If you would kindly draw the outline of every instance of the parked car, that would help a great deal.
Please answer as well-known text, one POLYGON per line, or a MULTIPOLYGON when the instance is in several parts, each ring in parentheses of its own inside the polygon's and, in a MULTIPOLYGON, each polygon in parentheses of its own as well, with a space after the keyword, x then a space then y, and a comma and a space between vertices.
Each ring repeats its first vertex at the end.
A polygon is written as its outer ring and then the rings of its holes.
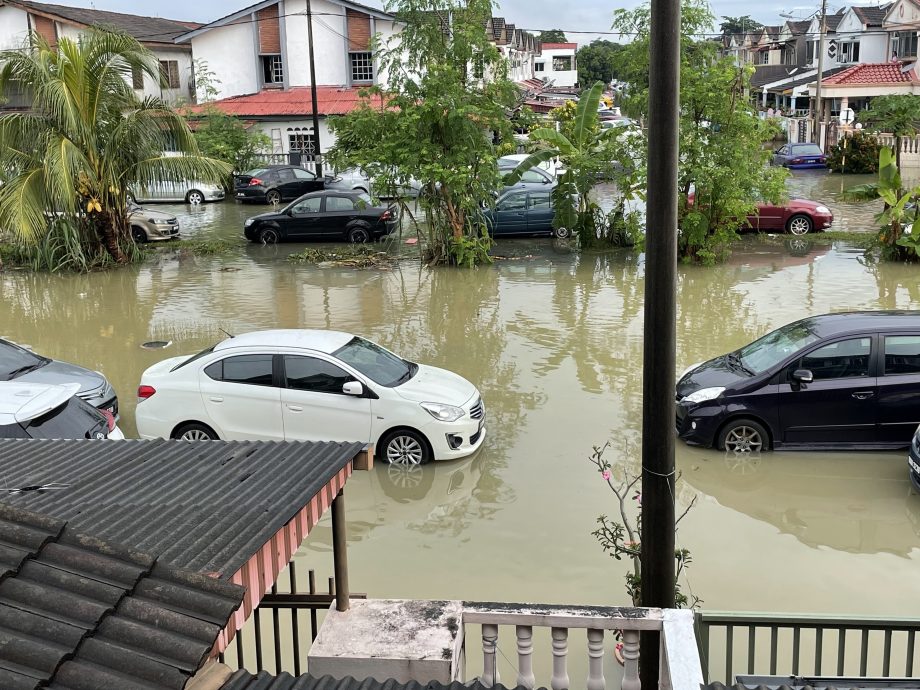
POLYGON ((331 179, 326 182, 325 189, 362 192, 368 194, 372 193, 379 198, 387 198, 406 197, 413 198, 419 195, 422 183, 415 179, 410 179, 408 185, 401 185, 395 190, 380 189, 375 186, 370 176, 362 170, 357 168, 350 168, 337 173, 331 179))
POLYGON ((920 312, 881 311, 840 313, 811 317, 786 325, 735 351, 688 368, 677 383, 677 434, 690 444, 741 452, 775 449, 835 449, 898 448, 908 446, 920 419, 920 312))
POLYGON ((221 185, 199 181, 184 181, 178 182, 163 181, 133 188, 129 191, 129 198, 138 203, 167 202, 183 202, 195 205, 211 201, 222 201, 225 197, 225 191, 221 185))
POLYGON ((106 410, 98 410, 78 397, 80 386, 77 382, 59 385, 18 382, 0 382, 0 439, 124 439, 124 435, 117 426, 114 415, 106 410))
POLYGON ((501 195, 497 201, 494 209, 489 209, 484 212, 486 224, 492 237, 532 235, 554 235, 560 238, 570 237, 571 229, 567 228, 554 229, 552 223, 555 213, 551 191, 543 189, 513 189, 501 195))
POLYGON ((179 238, 180 226, 176 217, 172 214, 143 208, 136 204, 130 204, 128 217, 130 224, 132 238, 138 243, 175 239, 179 238))
POLYGON ((789 143, 775 150, 772 159, 773 165, 797 169, 815 169, 826 168, 827 157, 817 144, 807 143, 789 143))
POLYGON ((244 334, 226 339, 196 355, 170 358, 145 370, 138 389, 137 426, 141 438, 355 441, 376 444, 376 456, 385 462, 416 465, 429 461, 464 457, 476 451, 483 443, 485 414, 481 397, 474 384, 448 371, 404 360, 373 342, 348 333, 316 330, 269 330, 244 334))
POLYGON ((324 189, 327 181, 332 177, 318 178, 312 171, 293 165, 271 165, 250 170, 242 174, 234 175, 234 195, 237 200, 273 204, 295 199, 307 193, 324 189))
MULTIPOLYGON (((501 192, 506 192, 512 189, 541 189, 551 188, 557 184, 556 177, 538 166, 524 172, 520 180, 515 185, 504 184, 501 192)), ((499 172, 503 177, 514 171, 518 164, 517 162, 507 161, 504 162, 500 159, 498 163, 499 172)))
MULTIPOLYGON (((769 232, 786 232, 796 235, 804 235, 814 231, 823 231, 832 226, 834 217, 830 209, 822 203, 804 199, 793 198, 784 204, 774 204, 766 202, 757 202, 755 213, 747 216, 746 220, 749 228, 756 231, 769 232)), ((695 201, 693 191, 687 200, 692 205, 695 201)))
POLYGON ((343 240, 354 243, 363 243, 378 239, 395 231, 398 223, 398 211, 392 207, 373 205, 370 197, 363 193, 327 190, 304 195, 280 211, 260 214, 244 221, 244 235, 250 241, 272 244, 282 241, 329 240, 343 240))
POLYGON ((0 381, 15 381, 20 383, 79 384, 78 397, 100 409, 108 411, 118 418, 118 401, 114 390, 103 374, 97 371, 92 371, 76 365, 47 358, 8 340, 0 339, 0 381))
POLYGON ((908 471, 909 477, 916 491, 920 494, 920 426, 918 426, 911 442, 908 458, 908 471))
MULTIPOLYGON (((509 168, 512 170, 527 158, 530 154, 510 154, 498 158, 498 164, 500 168, 509 168)), ((547 173, 553 178, 557 178, 562 173, 562 168, 558 161, 554 159, 553 160, 545 161, 536 166, 547 173)))

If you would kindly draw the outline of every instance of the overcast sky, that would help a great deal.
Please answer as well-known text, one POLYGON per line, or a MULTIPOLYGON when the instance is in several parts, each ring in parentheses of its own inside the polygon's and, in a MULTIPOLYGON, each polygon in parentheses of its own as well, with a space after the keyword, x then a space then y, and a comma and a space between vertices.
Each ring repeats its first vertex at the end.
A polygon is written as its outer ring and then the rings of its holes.
MULTIPOLYGON (((499 0, 500 7, 494 13, 521 28, 532 31, 556 28, 570 31, 568 38, 572 42, 586 43, 596 36, 595 32, 609 31, 614 8, 640 5, 638 0, 571 0, 562 3, 557 0, 499 0), (574 33, 575 31, 590 32, 585 34, 574 33)), ((185 0, 158 0, 154 4, 147 0, 55 0, 61 4, 148 15, 152 14, 169 18, 208 22, 247 6, 256 0, 199 0, 192 2, 185 0)), ((736 16, 747 14, 765 24, 780 24, 784 20, 778 16, 781 11, 803 17, 815 12, 819 6, 819 0, 810 5, 804 0, 766 0, 752 7, 750 0, 711 0, 714 14, 736 16)), ((828 12, 846 4, 877 4, 862 2, 843 3, 839 0, 829 0, 828 12)), ((382 0, 362 0, 365 5, 382 6, 382 0)))

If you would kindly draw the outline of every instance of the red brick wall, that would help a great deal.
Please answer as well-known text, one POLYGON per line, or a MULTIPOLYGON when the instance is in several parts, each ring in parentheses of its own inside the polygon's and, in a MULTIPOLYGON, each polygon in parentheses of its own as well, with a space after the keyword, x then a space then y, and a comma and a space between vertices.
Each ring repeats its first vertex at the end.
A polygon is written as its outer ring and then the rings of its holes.
POLYGON ((278 6, 277 4, 260 10, 257 14, 259 34, 260 53, 265 54, 281 54, 280 25, 278 6))
POLYGON ((371 29, 371 24, 369 15, 349 9, 346 10, 349 45, 349 50, 356 51, 366 51, 370 49, 371 29))
POLYGON ((30 17, 32 30, 42 36, 52 46, 56 46, 56 32, 53 20, 48 18, 32 14, 30 17))

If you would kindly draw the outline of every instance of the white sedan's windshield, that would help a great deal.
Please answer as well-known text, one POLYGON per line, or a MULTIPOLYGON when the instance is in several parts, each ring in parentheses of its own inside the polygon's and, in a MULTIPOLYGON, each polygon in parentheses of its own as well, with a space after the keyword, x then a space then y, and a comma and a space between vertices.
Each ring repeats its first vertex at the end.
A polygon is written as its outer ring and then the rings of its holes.
POLYGON ((773 367, 787 357, 819 339, 811 329, 808 321, 800 321, 783 327, 768 334, 741 349, 737 353, 743 365, 755 374, 761 373, 773 367))
POLYGON ((333 353, 337 358, 346 363, 378 384, 388 387, 393 387, 410 379, 414 372, 416 366, 396 356, 379 346, 362 338, 354 337, 351 341, 333 353))

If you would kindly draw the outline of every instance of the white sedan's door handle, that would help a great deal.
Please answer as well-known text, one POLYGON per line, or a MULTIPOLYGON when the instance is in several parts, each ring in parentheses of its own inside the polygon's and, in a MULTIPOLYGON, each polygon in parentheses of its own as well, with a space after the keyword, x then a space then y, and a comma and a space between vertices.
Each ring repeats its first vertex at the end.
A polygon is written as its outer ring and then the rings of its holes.
POLYGON ((303 407, 299 406, 293 405, 288 404, 287 406, 289 410, 295 412, 299 412, 303 411, 303 407))
POLYGON ((222 397, 214 396, 210 396, 211 397, 209 399, 213 402, 217 403, 221 403, 223 402, 223 398, 222 397))

